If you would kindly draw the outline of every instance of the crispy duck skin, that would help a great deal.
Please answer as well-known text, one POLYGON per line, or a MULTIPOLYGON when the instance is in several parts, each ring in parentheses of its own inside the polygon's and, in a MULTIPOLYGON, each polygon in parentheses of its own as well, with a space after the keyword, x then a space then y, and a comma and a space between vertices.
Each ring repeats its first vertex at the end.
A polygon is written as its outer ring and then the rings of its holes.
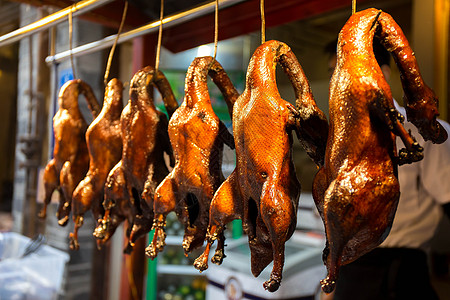
POLYGON ((86 132, 86 140, 89 153, 89 169, 85 177, 78 185, 74 191, 72 203, 72 217, 75 225, 73 233, 70 233, 70 249, 75 250, 79 249, 78 236, 78 229, 83 225, 83 216, 88 210, 92 210, 93 216, 97 223, 103 217, 104 211, 102 203, 103 201, 104 188, 108 173, 121 158, 122 150, 122 142, 120 128, 120 117, 123 107, 122 98, 123 84, 117 79, 112 79, 108 84, 105 90, 105 95, 101 112, 88 128, 86 132))
POLYGON ((153 198, 154 190, 169 172, 164 160, 164 152, 172 157, 172 151, 167 131, 168 123, 166 115, 157 109, 153 102, 152 92, 155 85, 160 92, 169 115, 173 114, 178 105, 167 80, 160 70, 155 76, 155 71, 152 67, 148 66, 135 73, 130 84, 130 99, 121 116, 122 156, 118 164, 110 173, 105 186, 105 197, 104 201, 105 215, 103 221, 97 228, 95 234, 99 238, 103 238, 100 244, 106 242, 106 238, 110 237, 120 222, 126 219, 130 220, 131 231, 128 245, 124 252, 129 253, 137 239, 151 230, 153 219, 153 198))
POLYGON ((423 82, 414 56, 401 30, 389 14, 373 9, 368 9, 352 15, 340 32, 337 51, 337 65, 331 80, 329 105, 330 111, 330 125, 324 166, 317 172, 313 185, 313 195, 318 209, 324 221, 327 239, 327 245, 324 251, 324 261, 328 270, 328 275, 321 283, 324 291, 329 294, 334 288, 340 266, 351 262, 379 245, 388 234, 394 217, 399 197, 399 183, 397 177, 398 165, 420 160, 423 156, 421 148, 401 125, 402 119, 395 109, 390 89, 373 54, 373 39, 376 34, 382 43, 393 55, 401 73, 406 96, 405 101, 409 110, 408 119, 419 127, 421 134, 435 142, 442 142, 446 137, 446 133, 436 121, 437 111, 437 100, 432 92, 423 82), (395 142, 396 135, 400 136, 406 148, 397 153, 395 142))
POLYGON ((304 73, 294 54, 286 44, 276 41, 268 41, 257 48, 251 59, 247 72, 246 87, 243 93, 236 101, 233 108, 233 127, 237 159, 236 168, 218 189, 211 203, 208 231, 206 236, 207 244, 204 253, 195 260, 194 266, 201 271, 207 268, 207 262, 212 243, 218 238, 218 246, 212 259, 213 263, 220 264, 224 257, 224 226, 234 219, 242 219, 243 228, 248 237, 251 254, 251 269, 254 276, 258 276, 265 267, 273 260, 274 264, 269 280, 264 283, 264 288, 272 292, 277 290, 281 281, 284 262, 284 245, 293 233, 296 225, 296 214, 300 192, 300 184, 296 176, 292 155, 292 130, 296 131, 298 136, 307 147, 309 155, 319 164, 324 160, 320 153, 324 154, 328 128, 327 120, 323 113, 317 108, 304 73), (280 97, 276 84, 275 68, 276 63, 280 63, 293 85, 299 110, 280 97), (318 128, 307 128, 310 124, 318 128), (306 127, 300 129, 300 124, 306 127))
MULTIPOLYGON (((99 248, 111 238, 117 228, 123 221, 128 220, 127 238, 129 236, 134 220, 135 215, 127 187, 124 173, 124 169, 122 165, 122 152, 119 162, 112 168, 107 177, 104 189, 104 200, 102 204, 105 211, 102 220, 98 222, 97 226, 93 234, 97 241, 97 247, 99 248)), ((124 119, 129 118, 130 112, 130 105, 126 105, 122 111, 120 119, 124 119)), ((121 138, 121 146, 123 144, 121 138)), ((121 134, 121 127, 120 129, 120 136, 121 134)))
POLYGON ((151 243, 146 250, 146 255, 153 259, 163 248, 165 244, 165 234, 164 229, 166 217, 169 212, 174 211, 185 228, 183 247, 186 255, 203 244, 208 224, 210 203, 216 190, 224 180, 221 168, 224 143, 234 150, 234 142, 233 137, 222 122, 213 111, 207 85, 208 73, 223 93, 227 104, 231 111, 233 105, 239 95, 221 65, 211 56, 196 58, 191 64, 187 72, 185 83, 185 94, 184 101, 171 118, 169 124, 169 135, 174 153, 175 167, 156 189, 154 203, 154 226, 155 232, 151 243))
MULTIPOLYGON (((129 237, 131 232, 131 227, 134 222, 134 218, 136 214, 126 187, 126 183, 124 175, 121 161, 115 165, 108 175, 105 187, 105 192, 103 206, 105 210, 104 217, 98 223, 94 233, 97 240, 97 245, 99 249, 106 243, 107 243, 114 233, 119 225, 126 220, 128 221, 128 227, 126 233, 127 237, 129 237)), ((132 251, 129 246, 126 251, 132 251)))
POLYGON ((82 115, 78 105, 78 99, 80 92, 84 95, 94 119, 100 111, 100 107, 89 85, 80 79, 67 81, 61 88, 58 96, 59 108, 53 119, 53 127, 55 144, 54 146, 53 157, 48 163, 45 168, 43 177, 45 193, 44 200, 44 205, 38 216, 44 218, 46 217, 47 207, 51 200, 52 193, 56 190, 60 193, 60 200, 57 213, 58 223, 62 226, 66 225, 68 221, 71 208, 72 196, 73 191, 77 185, 84 177, 89 167, 89 157, 85 139, 85 133, 87 128, 87 124, 82 115))

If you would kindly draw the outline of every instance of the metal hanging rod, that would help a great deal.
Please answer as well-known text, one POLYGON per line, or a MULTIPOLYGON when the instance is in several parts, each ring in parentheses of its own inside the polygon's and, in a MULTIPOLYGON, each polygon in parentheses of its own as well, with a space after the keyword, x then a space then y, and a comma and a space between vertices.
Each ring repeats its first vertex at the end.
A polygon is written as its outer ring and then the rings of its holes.
POLYGON ((71 13, 74 16, 81 14, 113 1, 114 0, 86 0, 75 3, 68 7, 54 13, 37 21, 20 28, 4 35, 0 36, 0 47, 16 42, 23 38, 48 28, 64 21, 67 16, 71 13))
MULTIPOLYGON (((116 38, 116 34, 115 34, 97 41, 85 44, 72 49, 73 50, 67 50, 56 54, 52 56, 48 56, 45 60, 48 64, 58 63, 68 58, 72 55, 75 57, 101 50, 112 46, 116 38)), ((213 12, 215 8, 215 1, 213 1, 208 3, 167 17, 162 20, 163 25, 167 24, 166 28, 176 25, 207 14, 213 12)), ((159 20, 121 34, 118 39, 117 43, 121 43, 143 35, 157 31, 160 24, 159 20)), ((246 0, 220 0, 220 8, 227 7, 244 1, 246 0)))

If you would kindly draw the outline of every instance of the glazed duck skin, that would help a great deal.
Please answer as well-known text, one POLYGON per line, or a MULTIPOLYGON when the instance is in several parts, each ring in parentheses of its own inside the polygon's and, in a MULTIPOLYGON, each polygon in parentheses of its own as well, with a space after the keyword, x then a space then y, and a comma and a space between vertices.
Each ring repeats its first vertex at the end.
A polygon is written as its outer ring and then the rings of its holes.
MULTIPOLYGON (((104 189, 104 200, 102 204, 105 211, 103 218, 98 224, 93 234, 97 240, 97 246, 100 247, 104 244, 107 243, 121 223, 126 220, 128 221, 128 227, 126 233, 128 238, 130 237, 131 229, 134 223, 135 218, 137 214, 136 207, 132 204, 132 200, 130 195, 125 177, 121 158, 118 163, 112 168, 107 177, 104 189)), ((126 105, 122 111, 120 119, 129 119, 131 114, 130 105, 126 105)), ((132 248, 129 244, 127 247, 126 252, 130 252, 132 248)))
POLYGON ((85 140, 85 133, 87 128, 87 124, 82 115, 78 105, 78 100, 80 93, 84 95, 90 110, 94 118, 99 114, 100 107, 89 85, 81 80, 77 79, 66 82, 61 88, 58 97, 59 108, 53 119, 53 127, 55 144, 54 146, 53 157, 48 163, 45 168, 43 177, 45 194, 44 197, 44 205, 38 216, 45 219, 48 204, 50 203, 53 191, 57 190, 60 194, 60 201, 57 213, 58 223, 63 226, 67 224, 71 208, 72 197, 72 193, 76 186, 84 177, 89 167, 89 157, 85 140))
POLYGON ((230 109, 239 95, 220 64, 211 57, 201 57, 195 59, 187 70, 184 101, 171 118, 169 124, 169 136, 174 153, 175 167, 156 189, 154 204, 154 212, 155 216, 154 225, 155 231, 152 243, 146 248, 146 254, 153 259, 163 249, 165 236, 164 228, 166 216, 169 212, 174 211, 185 228, 183 243, 185 254, 189 253, 203 244, 208 224, 210 203, 215 192, 224 179, 221 169, 224 143, 234 150, 234 142, 232 136, 213 111, 207 85, 208 73, 221 90, 230 109))
POLYGON ((112 79, 106 87, 102 110, 95 120, 91 123, 86 132, 86 140, 89 153, 89 170, 84 178, 78 185, 73 194, 72 209, 72 217, 75 224, 74 232, 70 234, 70 248, 74 250, 79 248, 78 240, 77 236, 78 230, 83 224, 83 215, 89 210, 91 210, 97 223, 103 216, 104 212, 102 203, 105 183, 109 172, 120 159, 122 152, 122 142, 120 128, 120 117, 123 107, 122 98, 123 84, 117 79, 112 79))
POLYGON ((410 112, 408 116, 409 120, 419 127, 421 134, 439 143, 447 137, 445 131, 436 123, 437 109, 437 101, 430 89, 424 84, 419 72, 415 58, 400 28, 388 14, 374 9, 369 9, 354 14, 343 27, 339 35, 337 58, 337 65, 331 80, 329 105, 330 111, 330 125, 324 166, 318 171, 313 184, 313 195, 318 209, 324 221, 328 245, 324 251, 324 261, 328 270, 328 276, 322 282, 322 289, 328 293, 333 290, 340 266, 351 262, 378 246, 388 234, 395 214, 399 197, 399 183, 397 177, 398 164, 409 163, 420 160, 423 156, 422 149, 406 131, 401 124, 402 119, 395 109, 390 89, 373 54, 373 35, 379 36, 381 42, 394 56, 401 73, 406 96, 405 100, 410 112), (406 147, 397 154, 395 142, 395 135, 399 135, 406 147), (411 90, 417 96, 411 99, 411 90))
POLYGON ((153 219, 153 191, 169 172, 164 161, 164 153, 172 155, 170 144, 167 131, 168 121, 166 115, 157 109, 153 102, 152 92, 153 86, 157 87, 161 94, 169 115, 176 109, 177 104, 167 80, 161 72, 156 73, 152 67, 148 66, 135 73, 130 84, 130 99, 120 118, 122 142, 122 154, 121 159, 116 166, 109 174, 105 188, 105 197, 104 201, 105 215, 103 221, 97 228, 95 234, 99 238, 104 238, 100 243, 106 242, 105 238, 109 238, 119 223, 125 219, 131 220, 132 228, 126 252, 130 252, 136 240, 141 236, 149 232, 151 228, 153 219))
POLYGON ((438 99, 432 89, 427 86, 422 77, 414 53, 400 28, 389 14, 379 11, 377 21, 378 27, 376 34, 385 47, 392 55, 400 72, 402 85, 404 93, 403 98, 407 114, 407 119, 416 126, 420 134, 426 141, 429 140, 434 143, 440 144, 447 140, 448 134, 442 126, 436 119, 439 115, 438 108, 438 99))
MULTIPOLYGON (((126 232, 126 236, 129 238, 134 221, 137 213, 134 208, 131 202, 130 196, 126 187, 125 175, 123 174, 122 161, 115 165, 108 175, 105 187, 105 192, 103 205, 105 212, 102 220, 98 222, 97 226, 93 234, 97 240, 97 245, 100 249, 105 243, 107 243, 121 223, 127 220, 128 222, 128 226, 126 232)), ((132 248, 129 244, 125 252, 131 252, 132 248)))
POLYGON ((220 264, 224 257, 224 226, 234 219, 242 219, 243 227, 248 237, 251 254, 251 269, 254 276, 258 276, 272 260, 274 263, 270 277, 264 284, 264 288, 272 292, 278 289, 281 281, 284 261, 284 245, 294 231, 296 224, 296 214, 300 189, 292 158, 292 130, 296 130, 304 145, 308 145, 308 152, 317 163, 324 161, 319 153, 324 153, 328 126, 325 116, 317 107, 312 96, 307 80, 294 54, 286 44, 276 41, 268 41, 256 49, 248 67, 245 91, 233 105, 233 128, 237 159, 236 168, 218 189, 211 203, 206 248, 202 255, 196 259, 194 266, 200 270, 206 269, 211 245, 218 238, 217 249, 211 261, 220 264), (276 86, 275 67, 277 62, 281 64, 295 90, 299 110, 281 98, 276 86), (321 125, 316 128, 300 128, 300 122, 306 126, 310 124, 321 125))

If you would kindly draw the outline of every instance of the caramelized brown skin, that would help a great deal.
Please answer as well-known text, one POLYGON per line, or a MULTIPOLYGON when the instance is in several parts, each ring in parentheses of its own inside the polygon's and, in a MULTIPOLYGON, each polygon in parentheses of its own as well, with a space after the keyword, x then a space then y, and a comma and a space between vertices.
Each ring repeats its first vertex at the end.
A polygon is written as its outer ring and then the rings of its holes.
POLYGON ((149 232, 152 226, 153 216, 153 194, 156 187, 169 172, 164 161, 164 152, 172 156, 172 152, 167 131, 168 121, 166 115, 155 107, 152 96, 154 86, 156 86, 162 95, 167 110, 170 115, 177 106, 173 93, 164 75, 160 71, 155 75, 154 69, 149 66, 140 70, 133 76, 130 86, 130 99, 121 116, 122 156, 117 166, 110 173, 105 188, 105 197, 104 206, 106 211, 104 219, 96 230, 95 235, 104 239, 100 243, 106 242, 105 238, 109 238, 119 223, 126 218, 131 221, 132 229, 130 235, 130 240, 126 252, 130 252, 135 241, 141 236, 149 232))
MULTIPOLYGON (((376 33, 387 50, 392 53, 393 57, 400 72, 404 94, 403 98, 405 105, 408 120, 416 126, 419 132, 426 141, 429 140, 434 143, 440 144, 447 140, 448 134, 442 126, 436 119, 439 115, 438 108, 438 99, 432 89, 426 85, 422 78, 414 53, 409 44, 401 29, 388 13, 378 11, 377 26, 377 31, 376 33)), ((374 9, 370 12, 374 15, 374 9)))
POLYGON ((84 178, 78 185, 74 191, 72 203, 72 217, 75 224, 74 232, 70 234, 70 248, 74 250, 79 249, 78 238, 78 229, 83 225, 83 215, 89 210, 91 210, 97 223, 103 217, 104 211, 102 203, 103 201, 104 188, 108 173, 121 158, 122 150, 122 142, 120 128, 120 117, 123 107, 122 98, 123 84, 117 79, 112 79, 106 87, 102 110, 95 120, 91 123, 86 132, 86 140, 89 153, 89 170, 84 178))
POLYGON ((327 293, 331 292, 334 288, 340 266, 351 262, 379 245, 386 237, 390 229, 399 200, 399 184, 397 178, 397 164, 414 162, 422 158, 421 148, 404 129, 401 123, 401 119, 395 110, 390 89, 373 54, 373 38, 376 33, 385 47, 392 52, 401 71, 403 84, 407 94, 406 103, 414 113, 414 117, 409 119, 422 127, 421 132, 436 142, 442 142, 445 131, 436 124, 437 101, 421 78, 414 56, 401 30, 388 14, 374 9, 369 9, 354 14, 343 27, 339 35, 337 59, 337 65, 331 80, 329 105, 330 111, 330 126, 324 167, 320 169, 315 178, 313 186, 313 195, 318 209, 324 221, 327 238, 327 246, 324 252, 324 261, 328 270, 328 277, 322 281, 322 288, 327 293), (398 158, 395 143, 396 134, 401 137, 406 147, 398 158), (420 100, 410 98, 409 90, 421 96, 420 100), (416 111, 416 103, 420 103, 416 111))
POLYGON ((278 289, 281 281, 284 261, 284 245, 294 231, 296 224, 296 214, 300 189, 300 184, 297 179, 292 158, 292 130, 296 130, 305 145, 308 145, 309 154, 319 163, 324 160, 319 153, 324 153, 328 126, 324 114, 317 108, 311 93, 308 82, 294 54, 286 44, 276 41, 268 41, 256 49, 249 64, 245 90, 235 103, 233 109, 233 126, 237 159, 236 168, 218 189, 211 203, 206 250, 194 263, 196 268, 202 270, 206 269, 210 248, 215 239, 219 239, 217 249, 212 259, 213 263, 221 263, 224 256, 224 239, 223 234, 224 226, 234 219, 242 219, 244 230, 248 237, 251 254, 251 269, 254 276, 258 276, 263 269, 273 260, 274 264, 269 281, 264 282, 264 288, 272 292, 278 289), (295 89, 299 111, 292 105, 281 98, 276 85, 275 66, 279 61, 295 89), (318 128, 300 128, 300 123, 318 125, 318 128))
MULTIPOLYGON (((127 191, 125 177, 123 173, 122 163, 121 161, 113 167, 108 176, 105 186, 105 192, 103 205, 105 210, 104 218, 100 221, 99 221, 93 235, 97 238, 97 245, 99 248, 109 240, 122 222, 126 220, 128 221, 128 227, 126 233, 127 237, 129 237, 131 232, 131 226, 133 225, 136 213, 134 207, 131 202, 130 196, 127 191)), ((132 251, 129 246, 126 251, 132 251)))
POLYGON ((184 101, 171 118, 169 124, 169 135, 175 158, 175 167, 156 189, 154 204, 154 225, 155 231, 152 243, 146 248, 146 254, 153 259, 163 248, 165 244, 165 234, 164 229, 166 216, 169 212, 174 211, 185 228, 183 247, 186 255, 203 244, 205 237, 209 219, 209 207, 214 194, 224 179, 221 169, 224 143, 234 150, 233 137, 214 112, 212 108, 207 85, 207 78, 209 74, 222 91, 230 109, 239 95, 220 64, 209 56, 194 59, 187 72, 185 83, 185 94, 184 101))
POLYGON ((78 79, 66 82, 61 88, 58 98, 59 108, 53 119, 53 127, 55 144, 54 146, 53 157, 46 166, 43 177, 44 181, 45 194, 44 199, 44 206, 38 216, 45 219, 47 206, 50 202, 53 191, 56 190, 60 192, 60 201, 57 213, 58 223, 63 226, 67 224, 71 208, 72 194, 75 188, 85 175, 89 167, 89 157, 85 139, 85 133, 87 128, 87 124, 80 111, 78 105, 78 98, 80 93, 84 94, 94 118, 99 114, 100 107, 90 87, 83 81, 78 79))

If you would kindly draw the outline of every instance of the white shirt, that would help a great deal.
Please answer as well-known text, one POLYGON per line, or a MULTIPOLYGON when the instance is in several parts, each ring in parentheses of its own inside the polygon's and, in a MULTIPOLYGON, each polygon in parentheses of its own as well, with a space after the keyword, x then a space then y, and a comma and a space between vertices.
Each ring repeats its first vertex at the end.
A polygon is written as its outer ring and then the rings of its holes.
MULTIPOLYGON (((424 157, 421 161, 410 164, 406 164, 399 167, 400 199, 392 228, 389 235, 380 247, 402 247, 428 249, 430 241, 434 234, 442 216, 442 210, 441 205, 450 202, 450 138, 442 144, 433 144, 429 141, 425 142, 415 126, 405 120, 404 124, 405 130, 411 130, 413 136, 424 149, 424 157)), ((446 130, 450 136, 450 125, 444 121, 439 120, 446 130)), ((395 103, 398 111, 406 117, 406 113, 404 108, 395 103)), ((404 147, 401 139, 397 136, 397 150, 404 147)))

